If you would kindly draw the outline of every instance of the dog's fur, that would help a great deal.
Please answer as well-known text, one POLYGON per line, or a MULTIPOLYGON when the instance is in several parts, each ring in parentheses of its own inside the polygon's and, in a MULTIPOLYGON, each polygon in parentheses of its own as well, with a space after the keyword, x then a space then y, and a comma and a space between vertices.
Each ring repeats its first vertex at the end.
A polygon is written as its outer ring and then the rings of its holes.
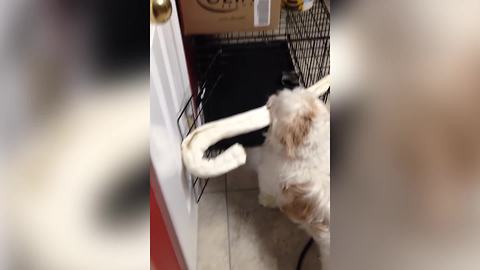
POLYGON ((270 112, 271 124, 267 134, 266 141, 262 149, 262 157, 258 171, 260 192, 259 199, 260 203, 267 207, 279 207, 292 221, 301 225, 319 244, 321 255, 325 260, 329 253, 330 237, 329 225, 330 221, 330 116, 325 105, 313 94, 302 89, 296 89, 292 91, 284 90, 270 97, 267 106, 270 112))

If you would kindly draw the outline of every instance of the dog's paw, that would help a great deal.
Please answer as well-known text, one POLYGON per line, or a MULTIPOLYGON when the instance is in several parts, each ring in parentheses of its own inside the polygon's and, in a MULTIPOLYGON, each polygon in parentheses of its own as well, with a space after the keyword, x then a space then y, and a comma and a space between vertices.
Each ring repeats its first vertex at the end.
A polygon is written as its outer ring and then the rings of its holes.
POLYGON ((277 207, 276 198, 273 196, 268 194, 260 193, 259 196, 259 201, 260 205, 261 205, 268 208, 275 208, 277 207))

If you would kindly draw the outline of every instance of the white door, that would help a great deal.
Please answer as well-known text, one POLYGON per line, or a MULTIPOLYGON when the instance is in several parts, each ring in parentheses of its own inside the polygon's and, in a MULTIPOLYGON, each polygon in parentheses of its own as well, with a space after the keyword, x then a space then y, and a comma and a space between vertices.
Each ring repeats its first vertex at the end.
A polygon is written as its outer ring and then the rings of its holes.
POLYGON ((182 140, 177 125, 177 119, 183 106, 186 102, 191 93, 178 16, 175 1, 171 1, 172 13, 168 21, 160 24, 150 23, 150 115, 151 129, 150 148, 153 165, 157 175, 160 188, 176 235, 188 269, 196 270, 197 238, 197 206, 193 197, 192 182, 184 171, 181 159, 180 145, 182 140))

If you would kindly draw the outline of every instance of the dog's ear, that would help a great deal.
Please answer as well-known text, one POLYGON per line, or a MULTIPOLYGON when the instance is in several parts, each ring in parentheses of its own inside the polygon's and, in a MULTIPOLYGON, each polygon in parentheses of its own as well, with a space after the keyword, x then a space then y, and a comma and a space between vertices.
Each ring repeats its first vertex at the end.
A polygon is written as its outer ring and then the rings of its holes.
POLYGON ((286 147, 287 156, 291 158, 295 157, 295 153, 297 148, 303 144, 311 128, 311 126, 316 115, 316 111, 312 108, 312 109, 309 108, 303 112, 298 113, 293 119, 286 121, 283 129, 279 135, 280 137, 280 142, 286 147))
POLYGON ((306 222, 312 219, 313 215, 316 210, 317 204, 311 196, 308 196, 309 192, 312 188, 313 183, 296 183, 294 184, 285 184, 282 188, 282 192, 286 199, 287 203, 280 207, 281 211, 285 213, 289 218, 297 222, 306 222))

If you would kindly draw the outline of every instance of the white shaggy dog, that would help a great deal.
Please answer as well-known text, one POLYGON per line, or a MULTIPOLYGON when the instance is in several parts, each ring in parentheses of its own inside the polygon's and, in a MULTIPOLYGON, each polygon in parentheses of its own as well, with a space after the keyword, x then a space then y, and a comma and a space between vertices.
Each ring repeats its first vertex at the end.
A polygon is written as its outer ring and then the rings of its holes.
POLYGON ((330 115, 325 105, 313 94, 302 89, 296 89, 292 91, 284 90, 277 95, 271 96, 267 104, 270 113, 271 123, 265 143, 262 149, 262 159, 259 165, 258 172, 260 193, 259 198, 260 204, 267 207, 279 207, 292 221, 301 225, 315 240, 319 244, 322 260, 327 259, 329 254, 330 238, 329 226, 330 222, 330 115))

